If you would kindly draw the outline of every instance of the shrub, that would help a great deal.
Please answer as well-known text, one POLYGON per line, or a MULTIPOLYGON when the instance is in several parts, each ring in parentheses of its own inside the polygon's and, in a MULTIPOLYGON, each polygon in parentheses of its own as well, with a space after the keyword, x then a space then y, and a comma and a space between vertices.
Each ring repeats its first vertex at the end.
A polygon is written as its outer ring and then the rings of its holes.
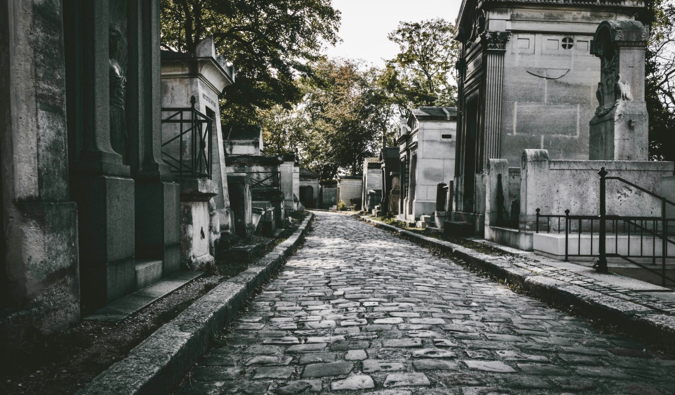
POLYGON ((339 202, 337 204, 337 210, 342 211, 348 210, 345 202, 341 200, 339 200, 339 202))

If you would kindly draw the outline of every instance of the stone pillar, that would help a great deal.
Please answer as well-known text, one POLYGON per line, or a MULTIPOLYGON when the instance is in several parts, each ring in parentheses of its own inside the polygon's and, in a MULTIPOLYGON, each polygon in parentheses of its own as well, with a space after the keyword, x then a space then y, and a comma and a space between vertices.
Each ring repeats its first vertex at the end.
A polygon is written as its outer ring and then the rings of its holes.
POLYGON ((128 25, 130 41, 129 46, 129 75, 128 82, 129 120, 131 143, 130 163, 136 184, 135 193, 136 215, 136 256, 141 260, 161 261, 162 268, 161 275, 166 276, 179 270, 181 255, 180 220, 179 216, 180 204, 180 187, 174 180, 168 167, 163 161, 161 155, 161 143, 160 50, 159 5, 157 0, 149 1, 129 0, 129 18, 128 25))
POLYGON ((238 237, 247 238, 253 234, 252 215, 252 200, 249 182, 247 176, 242 176, 228 175, 227 179, 230 190, 230 199, 235 220, 235 232, 238 237))
POLYGON ((293 185, 295 156, 292 154, 288 154, 283 157, 284 162, 279 166, 281 190, 284 194, 284 206, 286 210, 293 211, 294 209, 293 199, 294 187, 293 185))
POLYGON ((65 54, 62 49, 64 41, 62 3, 58 2, 26 1, 0 1, 0 293, 0 346, 12 350, 21 348, 26 337, 37 334, 47 334, 66 327, 80 318, 80 294, 78 273, 77 206, 70 198, 66 106, 65 54))
POLYGON ((135 215, 134 182, 130 177, 130 167, 124 163, 123 155, 129 159, 126 142, 128 127, 125 111, 128 107, 123 80, 127 77, 124 51, 127 47, 127 3, 102 0, 75 0, 63 2, 65 36, 68 122, 72 195, 78 205, 82 309, 90 311, 122 297, 135 289, 135 215), (111 145, 113 137, 120 152, 116 152, 111 145))
POLYGON ((590 140, 589 159, 594 160, 617 160, 648 161, 648 115, 644 98, 645 60, 645 50, 649 36, 649 29, 638 21, 612 21, 603 21, 597 28, 590 51, 601 59, 601 77, 596 94, 599 103, 594 117, 590 122, 590 140))
POLYGON ((539 149, 527 149, 523 151, 521 162, 521 176, 519 230, 524 231, 532 231, 535 229, 536 213, 536 208, 540 208, 544 214, 550 210, 549 197, 544 194, 548 190, 548 181, 556 182, 548 179, 550 160, 548 151, 539 149))
POLYGON ((181 260, 186 267, 193 269, 202 269, 214 261, 210 236, 211 220, 209 202, 218 192, 218 184, 210 179, 202 178, 186 178, 181 181, 181 217, 180 221, 181 231, 181 260))
POLYGON ((483 168, 487 168, 487 161, 491 158, 499 158, 500 156, 503 91, 504 57, 506 46, 511 34, 510 32, 493 31, 489 31, 482 34, 481 39, 485 53, 484 75, 485 81, 484 99, 485 105, 483 154, 483 168))

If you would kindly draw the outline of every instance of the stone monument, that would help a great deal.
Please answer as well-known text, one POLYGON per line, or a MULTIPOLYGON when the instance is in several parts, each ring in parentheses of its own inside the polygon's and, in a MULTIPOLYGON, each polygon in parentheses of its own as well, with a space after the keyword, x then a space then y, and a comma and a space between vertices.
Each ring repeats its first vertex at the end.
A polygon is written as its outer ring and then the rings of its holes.
POLYGON ((625 20, 623 21, 603 21, 597 29, 591 45, 591 53, 601 58, 601 80, 598 84, 596 95, 599 103, 594 116, 590 123, 590 145, 589 156, 590 160, 615 160, 648 161, 648 114, 644 98, 645 60, 645 50, 649 34, 648 28, 638 21, 625 20))

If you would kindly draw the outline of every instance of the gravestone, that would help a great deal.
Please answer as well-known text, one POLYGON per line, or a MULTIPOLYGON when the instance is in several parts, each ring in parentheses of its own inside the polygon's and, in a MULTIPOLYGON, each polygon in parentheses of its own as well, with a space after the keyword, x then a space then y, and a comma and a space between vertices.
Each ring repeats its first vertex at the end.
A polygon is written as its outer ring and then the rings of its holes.
POLYGON ((596 97, 599 103, 594 116, 590 123, 590 143, 589 160, 615 160, 648 161, 648 114, 644 98, 645 64, 645 50, 650 30, 639 21, 625 20, 623 21, 603 21, 597 29, 591 47, 591 52, 601 59, 601 78, 596 91, 596 97))

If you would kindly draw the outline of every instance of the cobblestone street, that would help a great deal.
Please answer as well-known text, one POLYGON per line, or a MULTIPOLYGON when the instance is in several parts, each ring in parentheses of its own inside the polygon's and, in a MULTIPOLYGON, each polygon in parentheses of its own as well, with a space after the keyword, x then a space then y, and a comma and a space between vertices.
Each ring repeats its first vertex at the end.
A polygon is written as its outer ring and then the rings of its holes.
POLYGON ((584 320, 572 317, 470 272, 449 260, 432 255, 427 249, 342 214, 318 212, 305 244, 283 267, 277 278, 268 283, 226 334, 223 345, 211 350, 185 380, 179 392, 183 394, 243 393, 248 394, 368 393, 387 394, 539 394, 583 393, 596 394, 675 394, 675 360, 663 358, 630 339, 601 333, 584 320))

